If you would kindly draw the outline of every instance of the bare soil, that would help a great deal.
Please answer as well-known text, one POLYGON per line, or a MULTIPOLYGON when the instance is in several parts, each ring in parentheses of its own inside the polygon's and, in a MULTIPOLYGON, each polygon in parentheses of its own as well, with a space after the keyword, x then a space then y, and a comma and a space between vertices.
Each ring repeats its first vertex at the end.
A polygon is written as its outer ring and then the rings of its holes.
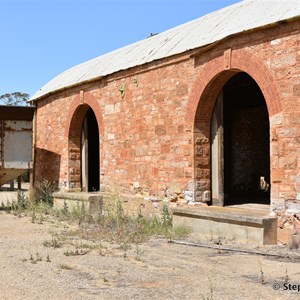
POLYGON ((192 235, 186 239, 207 246, 216 248, 196 247, 171 243, 165 238, 156 237, 143 244, 137 245, 123 245, 111 244, 104 241, 88 241, 81 237, 73 234, 78 225, 70 225, 52 218, 37 217, 34 224, 30 216, 17 216, 0 211, 0 300, 20 299, 24 300, 29 299, 149 299, 300 299, 300 293, 297 289, 300 284, 299 251, 291 251, 282 246, 261 247, 223 242, 219 247, 214 240, 192 235), (256 255, 221 249, 224 248, 257 251, 280 256, 256 255), (279 290, 273 290, 277 283, 281 284, 279 290))

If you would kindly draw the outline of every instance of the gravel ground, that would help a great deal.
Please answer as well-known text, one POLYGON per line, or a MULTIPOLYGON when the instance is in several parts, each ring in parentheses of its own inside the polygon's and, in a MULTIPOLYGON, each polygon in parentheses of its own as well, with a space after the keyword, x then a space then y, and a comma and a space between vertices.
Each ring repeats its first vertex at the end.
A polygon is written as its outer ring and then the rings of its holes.
MULTIPOLYGON (((76 227, 51 219, 45 221, 37 219, 36 223, 31 223, 31 219, 28 215, 19 217, 0 210, 0 299, 96 299, 285 299, 300 299, 300 292, 286 289, 283 284, 287 279, 290 289, 297 288, 300 283, 299 252, 289 252, 283 247, 255 247, 227 244, 223 241, 222 246, 262 251, 285 255, 289 254, 290 258, 282 258, 248 254, 215 249, 195 247, 171 243, 162 238, 153 238, 148 242, 141 245, 132 245, 130 249, 103 242, 86 241, 70 234, 76 227), (282 287, 275 291, 273 287, 276 282, 282 287), (55 242, 61 243, 60 247, 54 248, 55 242)), ((205 245, 219 246, 210 241, 192 235, 189 239, 205 245)))

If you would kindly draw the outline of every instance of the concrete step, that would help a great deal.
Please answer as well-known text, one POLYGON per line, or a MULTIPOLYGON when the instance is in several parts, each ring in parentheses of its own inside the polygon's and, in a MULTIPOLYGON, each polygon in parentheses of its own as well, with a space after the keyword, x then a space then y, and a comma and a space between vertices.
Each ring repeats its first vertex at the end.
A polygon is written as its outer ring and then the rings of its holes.
POLYGON ((93 217, 99 214, 100 211, 102 211, 103 203, 103 197, 100 193, 96 192, 91 193, 79 192, 53 192, 54 204, 55 208, 61 209, 64 207, 65 203, 70 211, 76 209, 80 209, 84 207, 85 211, 93 217))
POLYGON ((212 236, 214 238, 218 238, 233 239, 242 242, 253 242, 262 245, 273 244, 277 244, 277 218, 269 215, 268 211, 245 208, 230 207, 204 206, 194 207, 178 207, 173 209, 173 225, 184 225, 190 227, 194 232, 212 236))

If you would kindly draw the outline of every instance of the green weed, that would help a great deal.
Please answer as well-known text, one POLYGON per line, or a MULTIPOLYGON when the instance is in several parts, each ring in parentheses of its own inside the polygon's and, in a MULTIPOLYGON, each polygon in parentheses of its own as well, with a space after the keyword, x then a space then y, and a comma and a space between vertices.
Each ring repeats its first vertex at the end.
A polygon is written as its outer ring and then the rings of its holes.
POLYGON ((73 268, 65 264, 60 264, 59 267, 60 269, 65 270, 72 270, 73 268))

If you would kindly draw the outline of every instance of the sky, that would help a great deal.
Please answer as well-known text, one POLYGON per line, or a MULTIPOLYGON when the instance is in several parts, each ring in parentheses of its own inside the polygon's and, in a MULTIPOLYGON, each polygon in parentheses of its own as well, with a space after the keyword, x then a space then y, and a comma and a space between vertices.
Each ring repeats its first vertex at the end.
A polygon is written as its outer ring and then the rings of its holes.
POLYGON ((7 93, 18 92, 27 93, 31 96, 54 77, 71 67, 111 51, 148 37, 152 33, 159 33, 197 18, 216 10, 236 3, 241 0, 30 0, 0 0, 0 95, 7 93))

